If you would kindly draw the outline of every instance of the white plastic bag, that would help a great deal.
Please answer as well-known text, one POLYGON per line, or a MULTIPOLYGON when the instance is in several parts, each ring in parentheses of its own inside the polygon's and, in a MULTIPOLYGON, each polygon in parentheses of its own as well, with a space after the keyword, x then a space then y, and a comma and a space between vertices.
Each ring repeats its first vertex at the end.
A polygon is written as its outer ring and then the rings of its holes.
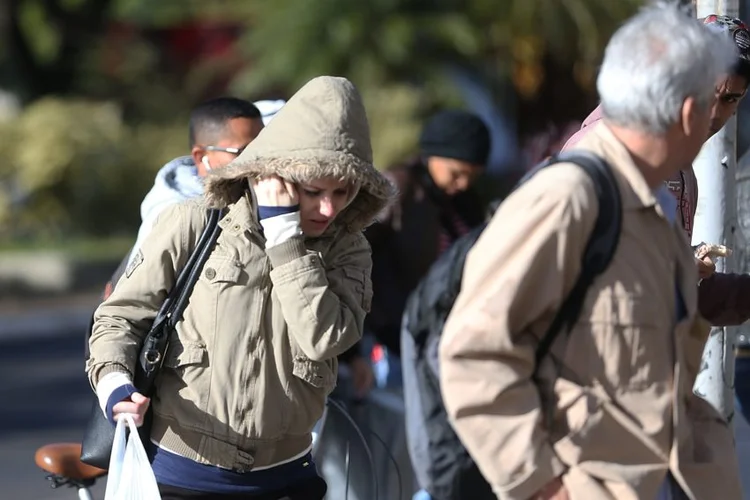
POLYGON ((123 415, 118 420, 112 448, 105 495, 105 500, 160 500, 157 483, 143 445, 138 434, 137 428, 131 415, 123 415), (126 426, 131 430, 126 442, 126 426))

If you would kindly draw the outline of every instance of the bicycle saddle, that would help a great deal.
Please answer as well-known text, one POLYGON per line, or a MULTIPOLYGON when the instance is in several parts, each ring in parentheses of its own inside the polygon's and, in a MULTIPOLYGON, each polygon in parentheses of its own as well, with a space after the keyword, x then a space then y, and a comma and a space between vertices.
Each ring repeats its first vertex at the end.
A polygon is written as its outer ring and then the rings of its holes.
POLYGON ((80 461, 81 449, 81 443, 54 443, 42 447, 37 450, 35 454, 35 461, 38 467, 54 475, 77 481, 84 481, 97 478, 107 474, 107 471, 85 464, 80 461))

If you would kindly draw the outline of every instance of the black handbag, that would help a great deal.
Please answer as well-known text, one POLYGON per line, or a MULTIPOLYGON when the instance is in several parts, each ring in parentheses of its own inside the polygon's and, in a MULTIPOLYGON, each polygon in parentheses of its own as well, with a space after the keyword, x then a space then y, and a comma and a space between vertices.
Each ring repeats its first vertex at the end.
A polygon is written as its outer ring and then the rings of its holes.
MULTIPOLYGON (((154 392, 154 382, 168 350, 170 336, 174 331, 176 325, 181 318, 193 288, 205 263, 212 251, 221 229, 218 223, 222 214, 222 210, 212 209, 208 211, 207 223, 195 248, 191 254, 184 268, 180 272, 175 284, 159 310, 148 333, 144 338, 134 375, 134 384, 140 393, 151 398, 154 392)), ((115 426, 106 418, 99 405, 98 401, 95 397, 82 440, 81 462, 103 469, 108 469, 115 430, 115 426)), ((151 422, 151 410, 149 409, 139 430, 140 439, 147 445, 150 438, 151 422)))

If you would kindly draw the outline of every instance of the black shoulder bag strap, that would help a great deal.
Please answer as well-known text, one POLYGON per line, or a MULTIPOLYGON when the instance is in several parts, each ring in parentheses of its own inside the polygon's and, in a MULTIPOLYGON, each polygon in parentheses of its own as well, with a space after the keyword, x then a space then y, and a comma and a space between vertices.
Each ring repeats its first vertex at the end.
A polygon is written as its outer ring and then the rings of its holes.
POLYGON ((602 158, 588 151, 578 150, 567 152, 563 152, 553 156, 530 171, 519 183, 523 183, 540 170, 556 163, 574 163, 583 169, 593 182, 599 205, 598 216, 582 257, 581 271, 573 287, 538 345, 536 352, 535 375, 542 361, 547 355, 557 336, 564 327, 566 335, 577 321, 588 290, 595 278, 607 269, 613 257, 618 244, 622 225, 622 205, 619 187, 610 166, 602 158))
POLYGON ((210 209, 208 213, 207 222, 199 239, 185 266, 180 272, 175 284, 165 300, 156 316, 151 328, 144 340, 135 374, 135 386, 144 394, 148 396, 152 392, 154 380, 164 360, 168 347, 170 334, 180 320, 196 282, 206 261, 212 252, 221 230, 218 224, 223 212, 218 209, 210 209))

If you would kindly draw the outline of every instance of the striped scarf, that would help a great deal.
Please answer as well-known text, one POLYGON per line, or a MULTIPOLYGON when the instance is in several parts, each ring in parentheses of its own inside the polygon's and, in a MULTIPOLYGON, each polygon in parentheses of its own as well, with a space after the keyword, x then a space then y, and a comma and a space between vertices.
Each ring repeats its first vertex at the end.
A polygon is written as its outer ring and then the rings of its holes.
POLYGON ((438 255, 441 255, 445 251, 458 239, 469 232, 470 228, 468 226, 456 211, 451 208, 446 210, 444 219, 451 227, 442 226, 439 233, 438 250, 438 255))

